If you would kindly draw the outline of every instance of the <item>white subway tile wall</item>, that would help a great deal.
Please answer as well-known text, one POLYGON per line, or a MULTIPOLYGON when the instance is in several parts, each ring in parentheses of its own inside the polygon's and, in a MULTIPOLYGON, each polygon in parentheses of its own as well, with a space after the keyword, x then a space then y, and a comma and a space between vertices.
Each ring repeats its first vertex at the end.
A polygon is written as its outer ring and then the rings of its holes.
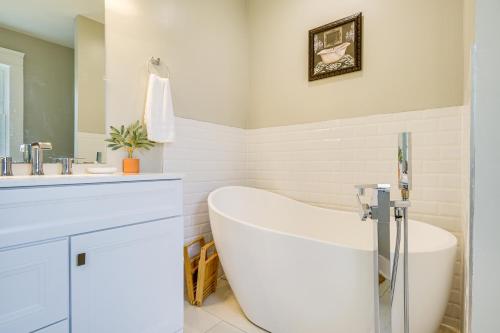
POLYGON ((393 185, 393 195, 397 197, 397 154, 398 132, 411 131, 413 136, 413 183, 411 217, 441 227, 454 233, 459 240, 460 248, 457 258, 453 287, 444 323, 457 328, 461 327, 463 260, 462 254, 464 211, 464 160, 468 149, 465 145, 463 115, 466 110, 463 106, 440 109, 347 119, 292 126, 247 130, 247 159, 248 185, 273 191, 315 205, 345 210, 356 210, 353 185, 367 183, 389 183, 393 185))
POLYGON ((203 234, 207 240, 211 238, 207 201, 208 194, 219 187, 231 185, 244 185, 246 181, 246 150, 245 131, 241 129, 181 118, 176 118, 176 142, 164 146, 164 162, 163 169, 167 172, 178 172, 184 174, 184 236, 186 241, 203 234))
POLYGON ((468 140, 463 139, 466 134, 468 107, 452 107, 447 108, 321 122, 280 127, 246 130, 177 118, 178 141, 165 147, 165 171, 185 173, 185 238, 190 239, 201 234, 209 236, 210 232, 206 200, 209 191, 221 186, 243 184, 276 192, 314 205, 345 210, 355 210, 354 185, 360 183, 389 183, 395 185, 393 194, 397 197, 397 133, 410 130, 413 134, 413 181, 411 217, 438 226, 454 233, 459 240, 455 276, 444 323, 460 329, 463 304, 463 232, 466 220, 468 140))

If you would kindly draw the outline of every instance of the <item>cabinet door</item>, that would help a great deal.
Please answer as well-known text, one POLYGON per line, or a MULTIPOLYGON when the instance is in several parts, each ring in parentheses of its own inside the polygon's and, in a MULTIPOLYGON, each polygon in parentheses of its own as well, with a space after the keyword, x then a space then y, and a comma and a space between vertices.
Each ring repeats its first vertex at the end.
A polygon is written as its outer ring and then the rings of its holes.
POLYGON ((71 323, 72 333, 107 333, 111 332, 130 333, 164 333, 175 332, 182 328, 183 314, 182 242, 183 236, 182 221, 181 217, 71 237, 71 323))
POLYGON ((66 318, 68 314, 68 295, 69 287, 68 282, 69 278, 68 265, 68 244, 67 240, 53 242, 8 250, 0 251, 0 333, 23 333, 30 332, 66 318))

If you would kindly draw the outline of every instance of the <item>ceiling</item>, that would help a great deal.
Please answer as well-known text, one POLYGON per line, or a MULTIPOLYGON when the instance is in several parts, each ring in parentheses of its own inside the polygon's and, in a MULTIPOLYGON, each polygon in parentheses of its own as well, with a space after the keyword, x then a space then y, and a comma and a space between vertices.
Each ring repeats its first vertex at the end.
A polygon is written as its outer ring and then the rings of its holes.
POLYGON ((74 20, 77 15, 82 15, 97 21, 104 23, 104 0, 0 0, 0 26, 9 29, 24 33, 32 36, 62 45, 70 47, 74 47, 74 20))

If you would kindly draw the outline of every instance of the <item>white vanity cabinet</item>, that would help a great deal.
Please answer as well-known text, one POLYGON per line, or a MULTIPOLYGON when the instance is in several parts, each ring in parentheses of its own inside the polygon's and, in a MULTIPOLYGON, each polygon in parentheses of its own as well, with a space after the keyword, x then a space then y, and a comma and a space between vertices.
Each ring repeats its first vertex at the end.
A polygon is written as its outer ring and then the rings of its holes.
POLYGON ((183 234, 182 207, 182 180, 172 175, 142 175, 137 176, 77 177, 55 178, 51 181, 46 178, 0 180, 0 312, 0 333, 114 333, 173 333, 183 329, 183 283, 182 256, 183 234))

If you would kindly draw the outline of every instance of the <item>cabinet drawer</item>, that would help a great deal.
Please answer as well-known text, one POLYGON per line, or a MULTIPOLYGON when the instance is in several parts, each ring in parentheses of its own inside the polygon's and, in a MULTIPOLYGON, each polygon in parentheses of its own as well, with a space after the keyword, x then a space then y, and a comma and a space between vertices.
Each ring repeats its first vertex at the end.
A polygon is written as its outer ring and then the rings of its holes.
POLYGON ((151 181, 98 184, 21 188, 3 190, 0 202, 0 215, 2 219, 0 226, 0 248, 19 244, 56 238, 63 236, 86 233, 102 229, 108 229, 182 215, 182 183, 179 179, 174 181, 151 181), (37 210, 36 221, 33 216, 33 210, 37 210))
POLYGON ((66 318, 68 314, 68 282, 69 278, 68 265, 68 242, 67 239, 48 243, 7 250, 0 251, 0 333, 23 333, 30 332, 66 318))

